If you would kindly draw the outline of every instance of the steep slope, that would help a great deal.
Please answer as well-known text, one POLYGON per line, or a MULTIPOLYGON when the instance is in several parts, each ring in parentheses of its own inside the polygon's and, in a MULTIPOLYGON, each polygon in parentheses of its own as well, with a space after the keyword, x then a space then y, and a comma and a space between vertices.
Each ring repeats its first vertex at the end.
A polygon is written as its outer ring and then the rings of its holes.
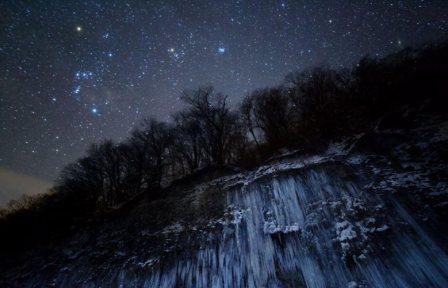
POLYGON ((174 186, 170 197, 154 202, 141 199, 104 219, 93 222, 84 231, 75 231, 71 237, 52 246, 36 249, 7 267, 2 267, 0 281, 1 287, 236 287, 448 287, 447 225, 446 221, 448 201, 448 121, 417 119, 418 125, 405 130, 381 128, 331 145, 326 153, 298 157, 293 153, 285 155, 253 171, 225 176, 192 187, 174 186))

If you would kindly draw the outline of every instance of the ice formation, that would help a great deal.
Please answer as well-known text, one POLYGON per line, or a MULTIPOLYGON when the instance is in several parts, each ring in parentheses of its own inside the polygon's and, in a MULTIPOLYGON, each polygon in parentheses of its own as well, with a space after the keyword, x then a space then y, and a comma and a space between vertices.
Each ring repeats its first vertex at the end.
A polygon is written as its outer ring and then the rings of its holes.
POLYGON ((164 265, 156 265, 144 275, 135 275, 122 270, 121 284, 125 287, 132 285, 143 287, 354 287, 448 287, 448 257, 396 199, 392 195, 384 199, 367 195, 353 182, 344 180, 333 171, 319 168, 304 171, 296 175, 285 175, 247 185, 228 193, 227 202, 232 212, 230 221, 221 221, 222 228, 197 251, 181 255, 164 265))

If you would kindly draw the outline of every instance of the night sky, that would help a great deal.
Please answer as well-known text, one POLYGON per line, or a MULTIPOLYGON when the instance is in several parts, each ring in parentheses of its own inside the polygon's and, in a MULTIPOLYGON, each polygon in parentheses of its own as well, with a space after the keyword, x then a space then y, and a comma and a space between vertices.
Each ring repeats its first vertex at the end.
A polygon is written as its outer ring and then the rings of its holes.
POLYGON ((236 104, 250 90, 281 83, 287 73, 320 64, 336 67, 349 67, 366 54, 381 56, 409 45, 417 45, 446 38, 448 31, 448 1, 207 1, 49 1, 4 1, 0 2, 0 169, 18 174, 25 174, 49 181, 54 180, 65 165, 81 156, 90 143, 109 137, 118 141, 124 139, 142 118, 151 116, 167 121, 171 113, 183 107, 179 97, 181 90, 210 85, 230 96, 232 104, 236 104))

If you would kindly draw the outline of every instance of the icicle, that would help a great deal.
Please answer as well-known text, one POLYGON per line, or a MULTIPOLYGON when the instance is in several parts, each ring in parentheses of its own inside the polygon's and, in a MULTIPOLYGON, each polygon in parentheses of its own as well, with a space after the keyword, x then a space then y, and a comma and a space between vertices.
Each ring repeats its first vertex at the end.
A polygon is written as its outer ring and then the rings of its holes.
MULTIPOLYGON (((340 177, 334 169, 329 172, 322 168, 316 169, 293 176, 279 176, 263 183, 253 183, 228 193, 227 198, 229 220, 218 221, 224 227, 211 236, 214 240, 201 246, 192 256, 179 256, 168 263, 152 266, 144 273, 136 274, 126 265, 115 276, 118 286, 131 287, 322 287, 448 287, 448 257, 431 237, 392 195, 383 200, 363 193, 356 184, 340 177)), ((71 287, 77 277, 72 275, 71 279, 59 279, 61 283, 71 287)))

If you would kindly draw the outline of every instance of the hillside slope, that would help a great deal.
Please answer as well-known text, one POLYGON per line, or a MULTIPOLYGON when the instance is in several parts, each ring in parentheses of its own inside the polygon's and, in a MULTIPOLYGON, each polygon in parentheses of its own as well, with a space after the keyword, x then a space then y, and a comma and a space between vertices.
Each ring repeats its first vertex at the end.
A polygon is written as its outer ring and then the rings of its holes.
POLYGON ((318 155, 307 155, 291 152, 274 159, 252 171, 228 174, 209 181, 194 183, 181 182, 169 188, 170 197, 150 202, 143 196, 103 218, 91 222, 85 229, 73 231, 72 236, 28 252, 22 258, 5 261, 1 268, 0 287, 278 287, 448 287, 447 224, 448 188, 448 122, 442 119, 419 116, 405 129, 389 128, 386 119, 379 123, 375 130, 334 143, 324 152, 318 155))

